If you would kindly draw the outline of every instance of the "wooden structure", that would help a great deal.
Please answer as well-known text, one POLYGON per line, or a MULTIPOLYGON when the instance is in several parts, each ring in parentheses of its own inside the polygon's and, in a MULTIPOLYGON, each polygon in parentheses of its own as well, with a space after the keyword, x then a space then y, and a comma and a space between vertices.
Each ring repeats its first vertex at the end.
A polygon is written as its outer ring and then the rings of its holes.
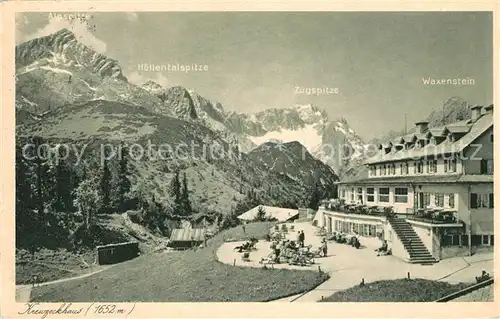
POLYGON ((126 242, 124 243, 112 244, 100 246, 96 246, 97 254, 97 263, 101 265, 108 264, 112 264, 132 259, 140 255, 139 244, 138 242, 126 242))

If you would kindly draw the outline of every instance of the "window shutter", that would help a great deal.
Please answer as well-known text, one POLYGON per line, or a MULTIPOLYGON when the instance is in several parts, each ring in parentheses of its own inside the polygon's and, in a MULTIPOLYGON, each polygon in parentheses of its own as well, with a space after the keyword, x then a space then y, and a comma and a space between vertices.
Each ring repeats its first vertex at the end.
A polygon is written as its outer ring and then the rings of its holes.
POLYGON ((479 196, 475 193, 471 193, 470 200, 470 208, 477 208, 477 196, 479 196))
POLYGON ((489 208, 494 208, 494 195, 495 194, 491 193, 489 195, 489 208))

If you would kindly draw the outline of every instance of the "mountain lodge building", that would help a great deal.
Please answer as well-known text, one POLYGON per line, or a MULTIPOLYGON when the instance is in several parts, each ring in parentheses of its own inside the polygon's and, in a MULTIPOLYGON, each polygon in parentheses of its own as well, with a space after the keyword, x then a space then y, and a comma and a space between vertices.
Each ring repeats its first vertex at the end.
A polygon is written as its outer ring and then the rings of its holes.
POLYGON ((448 257, 472 254, 479 249, 491 249, 494 243, 493 208, 493 105, 483 107, 477 106, 471 107, 472 115, 470 119, 438 127, 429 128, 427 122, 416 123, 416 131, 378 145, 378 154, 364 162, 368 169, 368 178, 340 182, 338 189, 339 206, 325 202, 318 211, 321 216, 319 226, 324 226, 328 232, 339 231, 358 234, 368 240, 386 239, 393 254, 409 262, 420 263, 432 263, 448 257))

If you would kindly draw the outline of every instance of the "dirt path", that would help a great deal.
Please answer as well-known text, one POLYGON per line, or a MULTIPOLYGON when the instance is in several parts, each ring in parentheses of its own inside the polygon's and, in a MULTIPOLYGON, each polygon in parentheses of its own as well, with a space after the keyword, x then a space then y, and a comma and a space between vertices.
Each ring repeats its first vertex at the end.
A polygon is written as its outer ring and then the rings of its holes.
MULTIPOLYGON (((110 266, 103 267, 94 271, 73 277, 60 279, 41 283, 36 286, 43 286, 50 285, 73 280, 85 278, 90 276, 101 272, 107 269, 111 268, 116 265, 108 265, 110 266)), ((16 285, 16 302, 29 302, 31 295, 32 285, 16 285)))

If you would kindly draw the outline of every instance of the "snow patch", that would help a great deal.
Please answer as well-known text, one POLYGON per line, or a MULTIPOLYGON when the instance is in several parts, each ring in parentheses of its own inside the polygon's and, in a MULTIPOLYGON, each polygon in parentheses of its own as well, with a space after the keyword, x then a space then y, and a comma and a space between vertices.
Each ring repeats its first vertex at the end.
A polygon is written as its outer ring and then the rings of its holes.
POLYGON ((71 75, 73 75, 73 73, 69 71, 63 69, 51 67, 49 66, 41 66, 40 69, 43 69, 51 71, 55 73, 61 73, 71 75))
POLYGON ((273 131, 269 132, 262 136, 248 136, 249 138, 254 144, 259 145, 272 140, 278 140, 286 142, 296 141, 304 145, 309 152, 313 152, 315 150, 320 146, 322 142, 322 137, 312 123, 311 125, 307 125, 300 129, 296 130, 289 130, 273 131))

